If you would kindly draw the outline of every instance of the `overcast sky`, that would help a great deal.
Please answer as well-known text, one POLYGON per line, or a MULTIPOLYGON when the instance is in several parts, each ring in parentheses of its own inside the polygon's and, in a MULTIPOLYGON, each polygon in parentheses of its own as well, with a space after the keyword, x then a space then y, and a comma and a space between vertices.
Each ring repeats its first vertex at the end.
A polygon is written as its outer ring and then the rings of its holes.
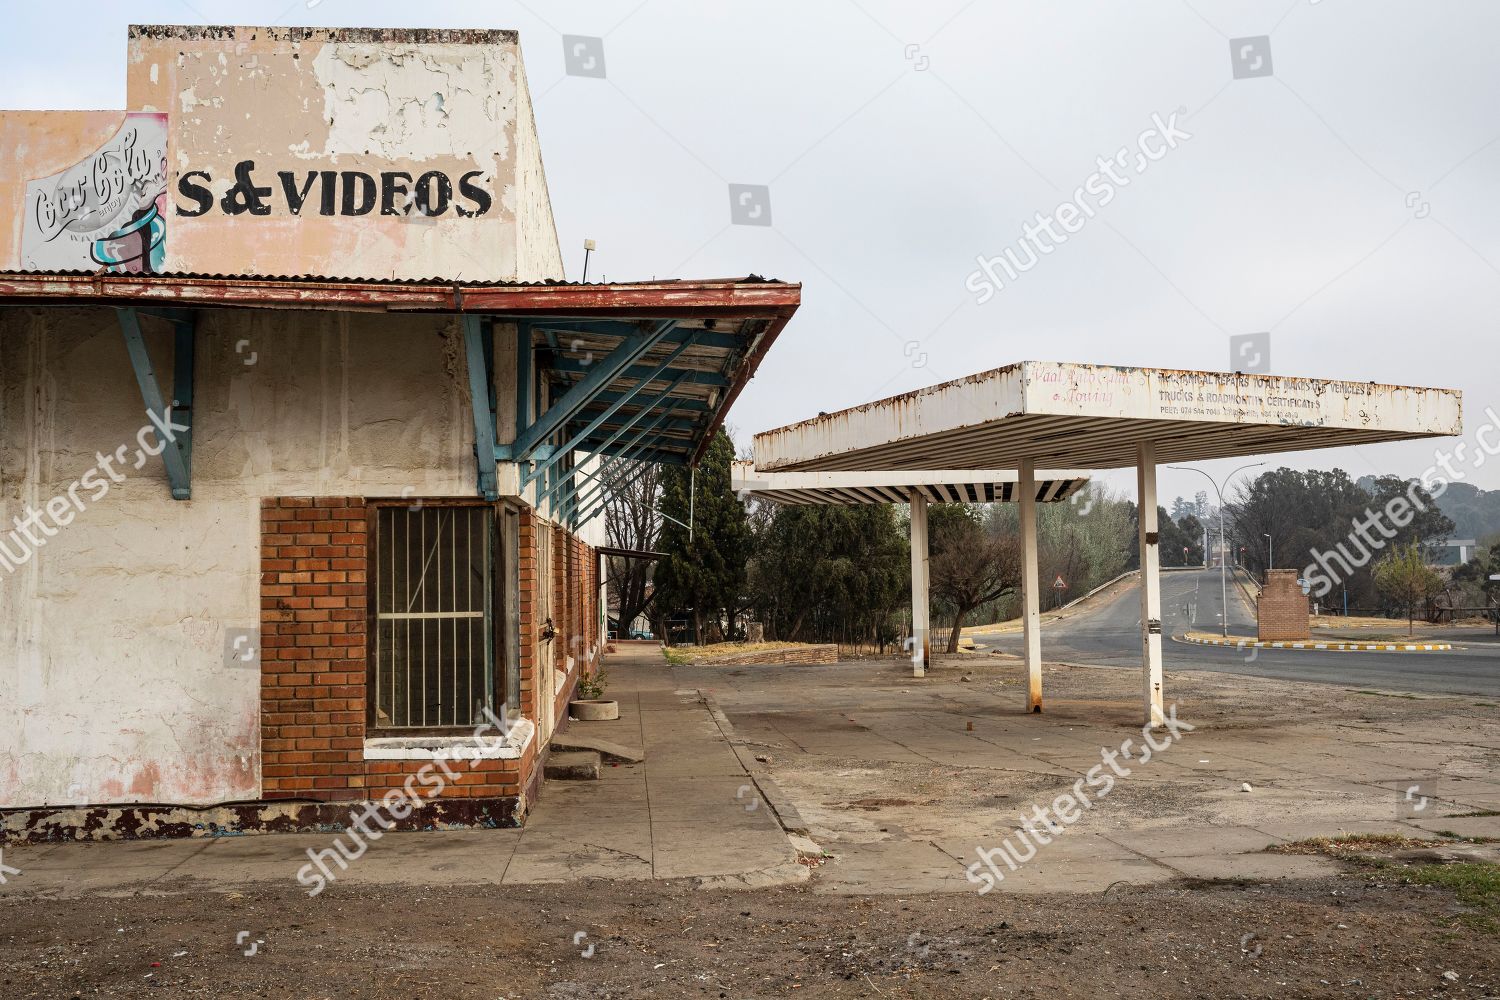
MULTIPOLYGON (((743 3, 661 0, 579 3, 184 0, 47 4, 8 4, 0 108, 122 108, 127 22, 492 27, 519 29, 568 276, 578 278, 585 237, 599 241, 590 278, 715 277, 755 273, 804 283, 803 306, 729 417, 739 442, 780 424, 1024 359, 1231 370, 1230 336, 1268 331, 1271 373, 1461 388, 1470 436, 1500 404, 1500 113, 1500 3, 1384 0, 1045 2, 833 0, 743 3), (1090 195, 1094 214, 981 304, 975 261, 1011 251, 1027 264, 1021 229, 1072 196, 1123 146, 1131 150, 1109 203, 1090 195), (568 74, 563 35, 601 39, 605 77, 568 74), (751 223, 732 223, 729 184, 766 185, 769 203, 751 223), (1179 138, 1136 169, 1137 137, 1175 112, 1179 138)), ((1272 463, 1416 476, 1433 464, 1431 441, 1272 457, 1272 463)), ((1163 499, 1204 488, 1201 476, 1163 471, 1163 499)), ((1460 463, 1469 483, 1500 489, 1500 456, 1479 468, 1460 463)), ((1204 463, 1218 477, 1242 462, 1204 463)), ((1133 477, 1115 472, 1108 481, 1133 490, 1133 477)))

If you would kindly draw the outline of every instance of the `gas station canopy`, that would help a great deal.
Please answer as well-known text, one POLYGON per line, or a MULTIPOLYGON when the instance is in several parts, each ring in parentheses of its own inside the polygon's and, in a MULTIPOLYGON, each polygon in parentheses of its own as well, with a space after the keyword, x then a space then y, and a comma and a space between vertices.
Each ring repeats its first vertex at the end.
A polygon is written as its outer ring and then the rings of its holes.
POLYGON ((1024 458, 1042 466, 1095 469, 1136 466, 1141 444, 1153 445, 1157 462, 1180 462, 1459 434, 1461 427, 1461 394, 1455 390, 1276 376, 1044 362, 1022 362, 822 416, 756 435, 754 445, 756 470, 978 469, 1015 469, 1024 458))
MULTIPOLYGON (((779 490, 795 502, 847 503, 871 490, 887 499, 904 491, 910 505, 913 596, 912 674, 924 676, 929 662, 928 502, 952 502, 941 490, 1001 481, 999 470, 1017 470, 1012 492, 1019 503, 1022 607, 1029 713, 1042 711, 1042 687, 1036 502, 1049 499, 1047 482, 1081 479, 1081 473, 1042 473, 1038 468, 1098 469, 1136 467, 1143 708, 1148 726, 1164 721, 1158 513, 1156 465, 1461 434, 1462 395, 1454 390, 1278 376, 1041 362, 1022 362, 756 434, 753 468, 739 470, 737 486, 774 497, 779 490), (897 489, 895 479, 902 473, 918 477, 897 489)), ((951 499, 977 503, 965 490, 951 499)))

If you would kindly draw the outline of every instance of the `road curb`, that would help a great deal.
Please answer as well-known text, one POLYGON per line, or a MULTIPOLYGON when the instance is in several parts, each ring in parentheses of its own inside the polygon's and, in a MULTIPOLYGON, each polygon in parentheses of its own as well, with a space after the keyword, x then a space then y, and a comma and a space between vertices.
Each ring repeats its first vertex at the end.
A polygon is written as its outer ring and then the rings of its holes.
POLYGON ((1396 643, 1345 641, 1264 641, 1245 638, 1230 637, 1226 638, 1186 635, 1173 637, 1185 643, 1242 649, 1249 648, 1316 650, 1329 651, 1431 652, 1450 651, 1453 647, 1448 643, 1396 643))
POLYGON ((777 785, 763 766, 755 760, 753 752, 746 748, 739 739, 731 722, 711 694, 701 690, 697 692, 723 736, 770 809, 773 816, 787 835, 808 836, 808 828, 797 809, 777 785))

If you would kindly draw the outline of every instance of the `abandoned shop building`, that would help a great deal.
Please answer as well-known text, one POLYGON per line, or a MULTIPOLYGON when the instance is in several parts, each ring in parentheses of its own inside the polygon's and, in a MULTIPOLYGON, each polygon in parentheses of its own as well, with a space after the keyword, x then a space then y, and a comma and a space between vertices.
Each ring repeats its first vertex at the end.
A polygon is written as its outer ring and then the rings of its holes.
POLYGON ((351 804, 380 798, 437 761, 467 761, 403 825, 519 825, 536 796, 550 738, 581 675, 599 669, 604 620, 601 506, 605 482, 643 463, 694 463, 799 302, 799 287, 761 279, 578 284, 565 279, 518 40, 510 31, 135 27, 129 30, 125 111, 0 112, 0 688, 0 837, 163 836, 207 830, 302 829, 340 822, 351 804))

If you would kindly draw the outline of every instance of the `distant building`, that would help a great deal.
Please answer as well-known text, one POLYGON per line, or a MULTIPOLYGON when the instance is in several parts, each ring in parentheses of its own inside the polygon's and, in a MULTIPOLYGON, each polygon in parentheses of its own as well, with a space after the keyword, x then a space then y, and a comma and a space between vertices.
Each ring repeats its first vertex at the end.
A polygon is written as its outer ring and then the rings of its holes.
POLYGON ((1429 548, 1434 552, 1431 565, 1437 567, 1455 567, 1468 562, 1474 555, 1478 546, 1477 540, 1472 539, 1449 539, 1445 541, 1431 544, 1429 548))

